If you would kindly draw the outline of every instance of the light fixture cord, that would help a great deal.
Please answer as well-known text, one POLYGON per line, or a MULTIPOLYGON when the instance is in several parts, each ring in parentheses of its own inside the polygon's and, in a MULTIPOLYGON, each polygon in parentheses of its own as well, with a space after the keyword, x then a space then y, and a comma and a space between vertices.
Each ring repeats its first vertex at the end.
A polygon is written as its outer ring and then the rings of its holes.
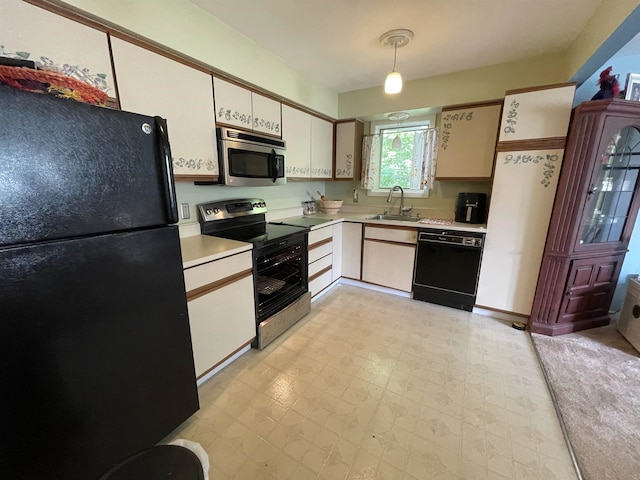
POLYGON ((394 45, 394 58, 393 71, 396 71, 396 67, 397 49, 397 43, 399 42, 395 42, 394 45))

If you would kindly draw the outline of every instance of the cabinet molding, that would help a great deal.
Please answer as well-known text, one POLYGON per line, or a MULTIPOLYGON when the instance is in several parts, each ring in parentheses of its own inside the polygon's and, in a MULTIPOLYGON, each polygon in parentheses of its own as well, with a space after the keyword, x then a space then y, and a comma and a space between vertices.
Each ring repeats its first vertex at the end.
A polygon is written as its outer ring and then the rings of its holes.
POLYGON ((558 137, 541 139, 506 141, 498 142, 496 148, 496 152, 518 151, 527 150, 543 150, 564 149, 566 144, 566 137, 558 137))

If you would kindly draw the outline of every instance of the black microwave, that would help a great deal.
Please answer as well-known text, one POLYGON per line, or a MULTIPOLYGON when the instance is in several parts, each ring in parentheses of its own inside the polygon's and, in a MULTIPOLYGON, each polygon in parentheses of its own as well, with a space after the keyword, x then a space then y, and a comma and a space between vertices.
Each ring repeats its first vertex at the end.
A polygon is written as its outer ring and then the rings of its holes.
POLYGON ((285 168, 285 156, 286 144, 284 140, 219 126, 216 130, 220 171, 219 175, 220 183, 232 186, 258 186, 281 185, 286 183, 285 168))

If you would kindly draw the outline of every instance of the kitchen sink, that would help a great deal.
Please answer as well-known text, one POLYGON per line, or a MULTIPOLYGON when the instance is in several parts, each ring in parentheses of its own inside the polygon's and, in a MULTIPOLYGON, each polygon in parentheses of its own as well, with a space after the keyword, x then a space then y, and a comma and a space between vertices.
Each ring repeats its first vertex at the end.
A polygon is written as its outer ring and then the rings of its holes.
POLYGON ((399 221, 416 222, 420 220, 420 218, 416 216, 404 216, 388 214, 379 214, 366 218, 369 220, 388 220, 399 221))

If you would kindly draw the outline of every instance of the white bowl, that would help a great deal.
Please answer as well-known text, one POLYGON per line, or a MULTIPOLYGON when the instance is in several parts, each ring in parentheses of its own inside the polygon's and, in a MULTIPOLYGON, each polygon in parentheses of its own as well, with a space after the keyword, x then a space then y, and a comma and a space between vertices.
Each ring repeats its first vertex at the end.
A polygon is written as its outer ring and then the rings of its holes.
POLYGON ((320 201, 320 207, 322 212, 331 214, 338 213, 343 204, 343 200, 329 200, 325 201, 320 201))
POLYGON ((323 208, 321 209, 323 213, 332 214, 338 213, 340 209, 341 208, 323 208))

